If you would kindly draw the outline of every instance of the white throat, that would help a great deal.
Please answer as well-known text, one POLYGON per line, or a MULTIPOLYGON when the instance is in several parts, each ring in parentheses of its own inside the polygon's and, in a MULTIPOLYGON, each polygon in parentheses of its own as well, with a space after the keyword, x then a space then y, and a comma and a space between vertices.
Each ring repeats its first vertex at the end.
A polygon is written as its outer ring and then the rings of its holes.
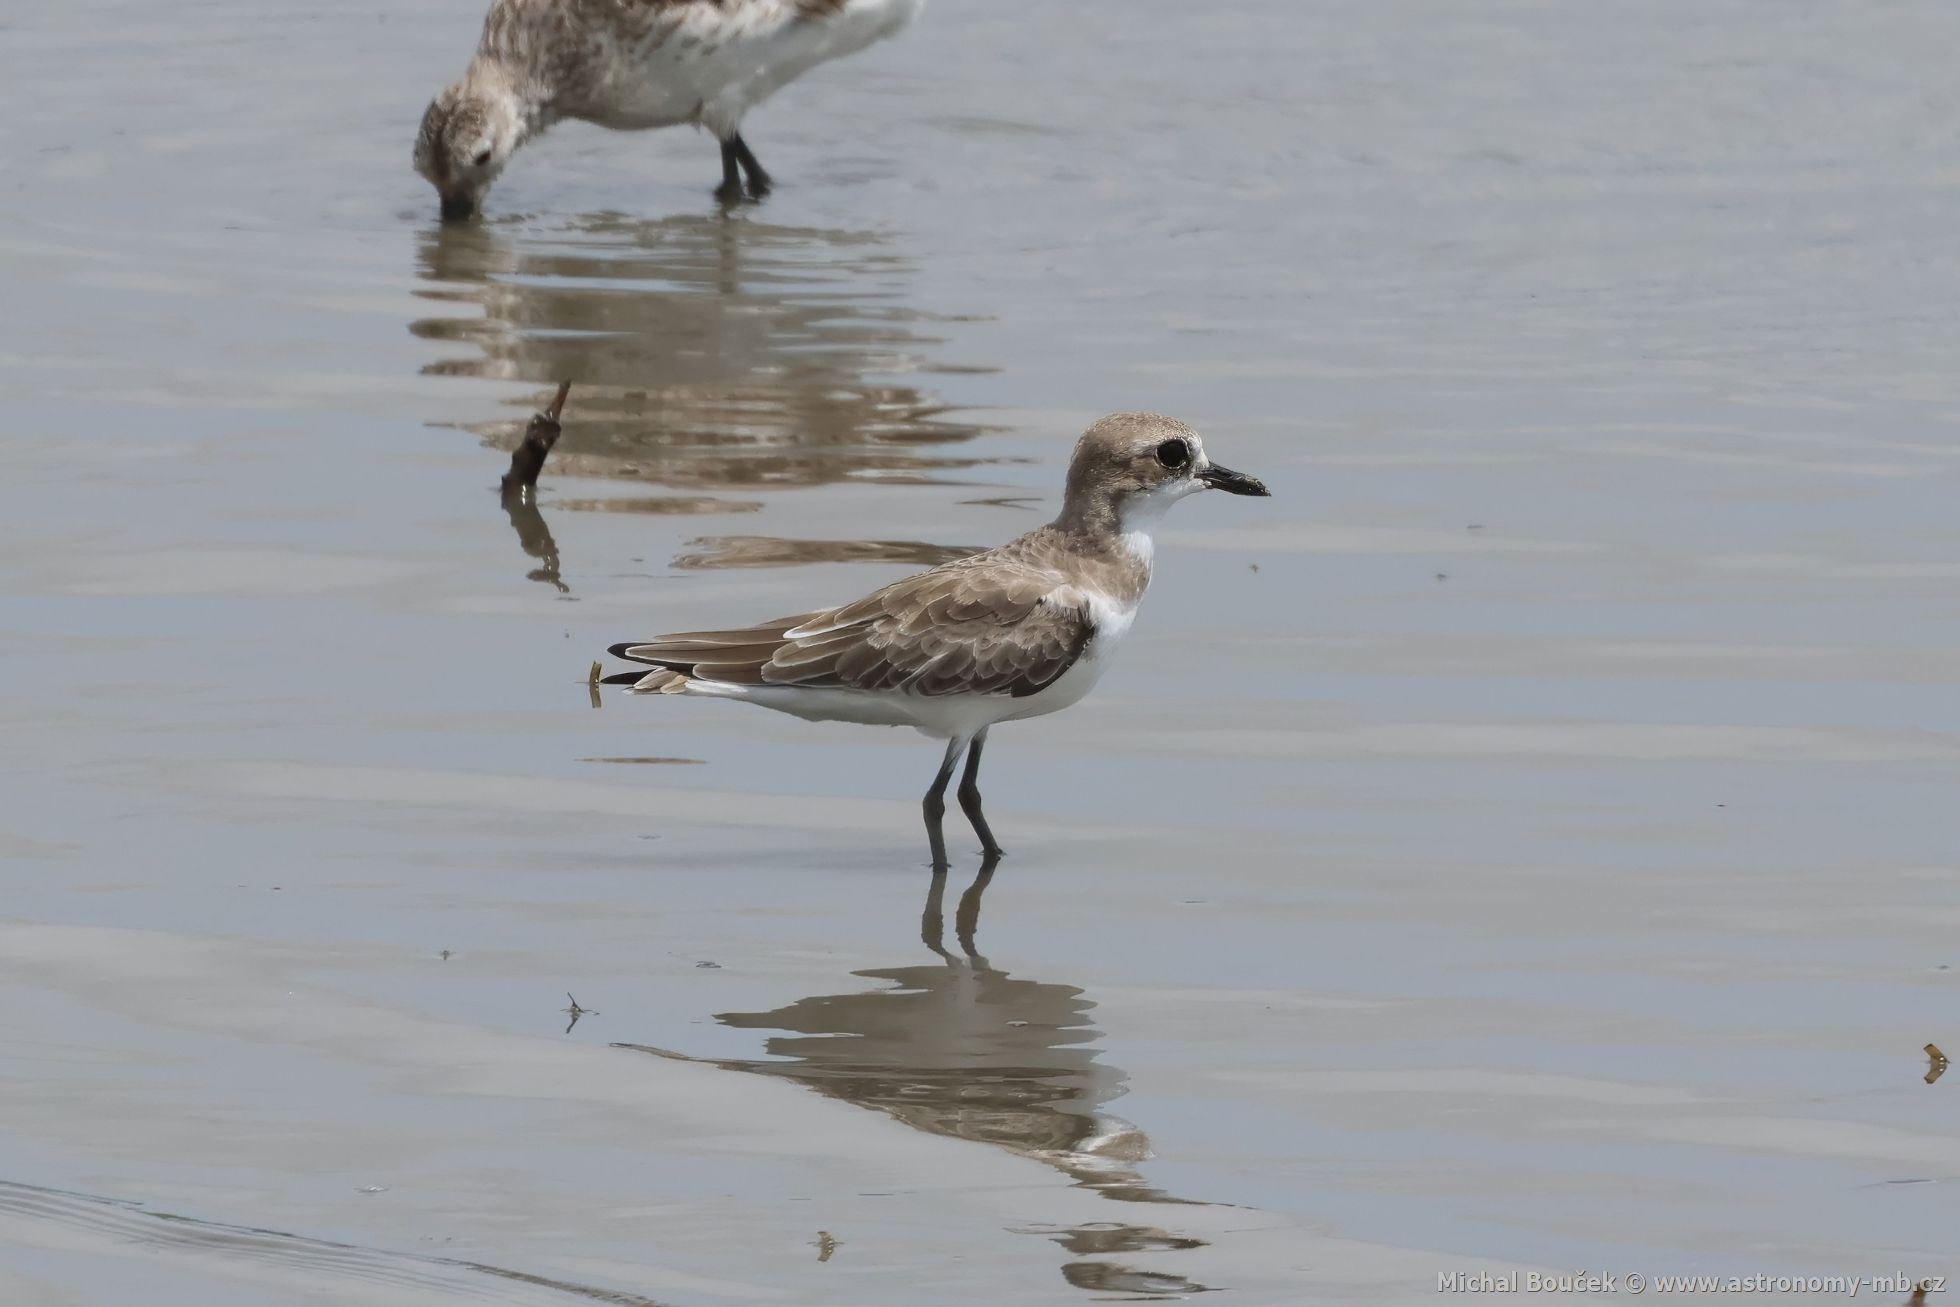
POLYGON ((1150 568, 1154 555, 1153 531, 1173 504, 1202 486, 1194 481, 1174 482, 1126 500, 1120 507, 1118 533, 1121 548, 1146 568, 1150 568))

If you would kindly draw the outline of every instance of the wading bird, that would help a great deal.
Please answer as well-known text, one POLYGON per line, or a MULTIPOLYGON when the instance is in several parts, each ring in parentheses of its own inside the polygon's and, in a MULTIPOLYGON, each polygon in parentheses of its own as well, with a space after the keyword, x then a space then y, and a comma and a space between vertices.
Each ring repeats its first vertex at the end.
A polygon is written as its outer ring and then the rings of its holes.
POLYGON ((569 117, 624 131, 694 123, 709 129, 721 143, 723 179, 716 195, 729 204, 750 197, 766 194, 772 182, 739 132, 745 112, 808 70, 897 33, 922 9, 924 0, 495 0, 486 17, 477 53, 462 80, 440 92, 425 113, 414 151, 415 168, 439 191, 444 219, 470 217, 515 150, 554 123, 569 117))
POLYGON ((1061 511, 1054 521, 1001 546, 943 564, 840 607, 806 612, 745 628, 676 634, 614 645, 612 655, 655 668, 606 677, 643 693, 699 695, 741 700, 804 718, 915 728, 948 744, 923 806, 934 867, 946 867, 942 822, 945 790, 964 753, 967 762, 956 796, 989 858, 1002 852, 982 814, 977 775, 983 747, 993 724, 1051 713, 1076 703, 1095 685, 1130 625, 1151 576, 1153 526, 1172 503, 1204 488, 1260 497, 1269 493, 1261 481, 1211 462, 1197 433, 1175 419, 1148 413, 1121 413, 1099 420, 1081 437, 1072 453, 1061 511))

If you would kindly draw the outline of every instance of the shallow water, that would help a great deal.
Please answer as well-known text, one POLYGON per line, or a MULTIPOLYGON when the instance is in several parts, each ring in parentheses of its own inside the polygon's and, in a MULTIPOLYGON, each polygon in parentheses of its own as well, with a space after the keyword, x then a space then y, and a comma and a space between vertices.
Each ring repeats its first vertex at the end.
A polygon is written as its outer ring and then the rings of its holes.
POLYGON ((1431 1301, 1446 1270, 1944 1275, 1960 1204, 1959 1077, 1926 1082, 1925 1043, 1960 1048, 1951 788, 1960 776, 1959 296, 1951 7, 1744 3, 1418 5, 938 4, 902 39, 791 88, 748 133, 782 185, 765 206, 720 217, 704 139, 563 128, 519 156, 478 227, 443 229, 406 153, 422 103, 467 54, 476 2, 331 12, 224 1, 171 11, 91 4, 0 16, 0 286, 10 499, 1 550, 0 1300, 32 1304, 1077 1302, 1230 1289, 1237 1303, 1431 1301), (829 603, 1043 520, 1074 432, 1118 406, 1177 412, 1275 495, 1181 505, 1124 661, 1081 707, 1003 731, 988 752, 988 808, 1012 855, 976 890, 972 856, 935 886, 915 822, 936 746, 908 734, 813 726, 713 703, 588 699, 587 667, 614 640, 829 603), (573 400, 534 510, 505 511, 494 488, 525 417, 565 377, 573 400))

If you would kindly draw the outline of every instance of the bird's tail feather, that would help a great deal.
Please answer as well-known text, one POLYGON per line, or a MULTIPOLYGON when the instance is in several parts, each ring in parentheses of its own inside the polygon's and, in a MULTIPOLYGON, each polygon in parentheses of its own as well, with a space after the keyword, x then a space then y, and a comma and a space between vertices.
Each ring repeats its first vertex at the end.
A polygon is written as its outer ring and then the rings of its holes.
POLYGON ((601 679, 601 684, 631 686, 636 693, 661 693, 676 694, 684 692, 689 679, 684 673, 668 668, 657 668, 650 671, 632 671, 612 674, 601 679))

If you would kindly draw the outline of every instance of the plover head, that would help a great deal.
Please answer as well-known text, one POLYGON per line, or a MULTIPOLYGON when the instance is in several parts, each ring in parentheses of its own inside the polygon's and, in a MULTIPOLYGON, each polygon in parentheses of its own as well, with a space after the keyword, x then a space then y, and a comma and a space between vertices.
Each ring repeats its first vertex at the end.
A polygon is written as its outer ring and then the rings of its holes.
POLYGON ((524 137, 524 116, 514 94, 486 79, 469 78, 445 89, 433 100, 425 114, 414 150, 414 167, 438 190, 444 220, 460 220, 474 215, 484 195, 524 137))
POLYGON ((1178 420, 1153 413, 1117 413, 1101 419, 1086 431, 1075 447, 1068 472, 1063 519, 1107 529, 1132 530, 1146 525, 1177 500, 1201 490, 1216 489, 1239 495, 1266 496, 1270 493, 1262 481, 1219 465, 1209 458, 1199 434, 1178 420))

